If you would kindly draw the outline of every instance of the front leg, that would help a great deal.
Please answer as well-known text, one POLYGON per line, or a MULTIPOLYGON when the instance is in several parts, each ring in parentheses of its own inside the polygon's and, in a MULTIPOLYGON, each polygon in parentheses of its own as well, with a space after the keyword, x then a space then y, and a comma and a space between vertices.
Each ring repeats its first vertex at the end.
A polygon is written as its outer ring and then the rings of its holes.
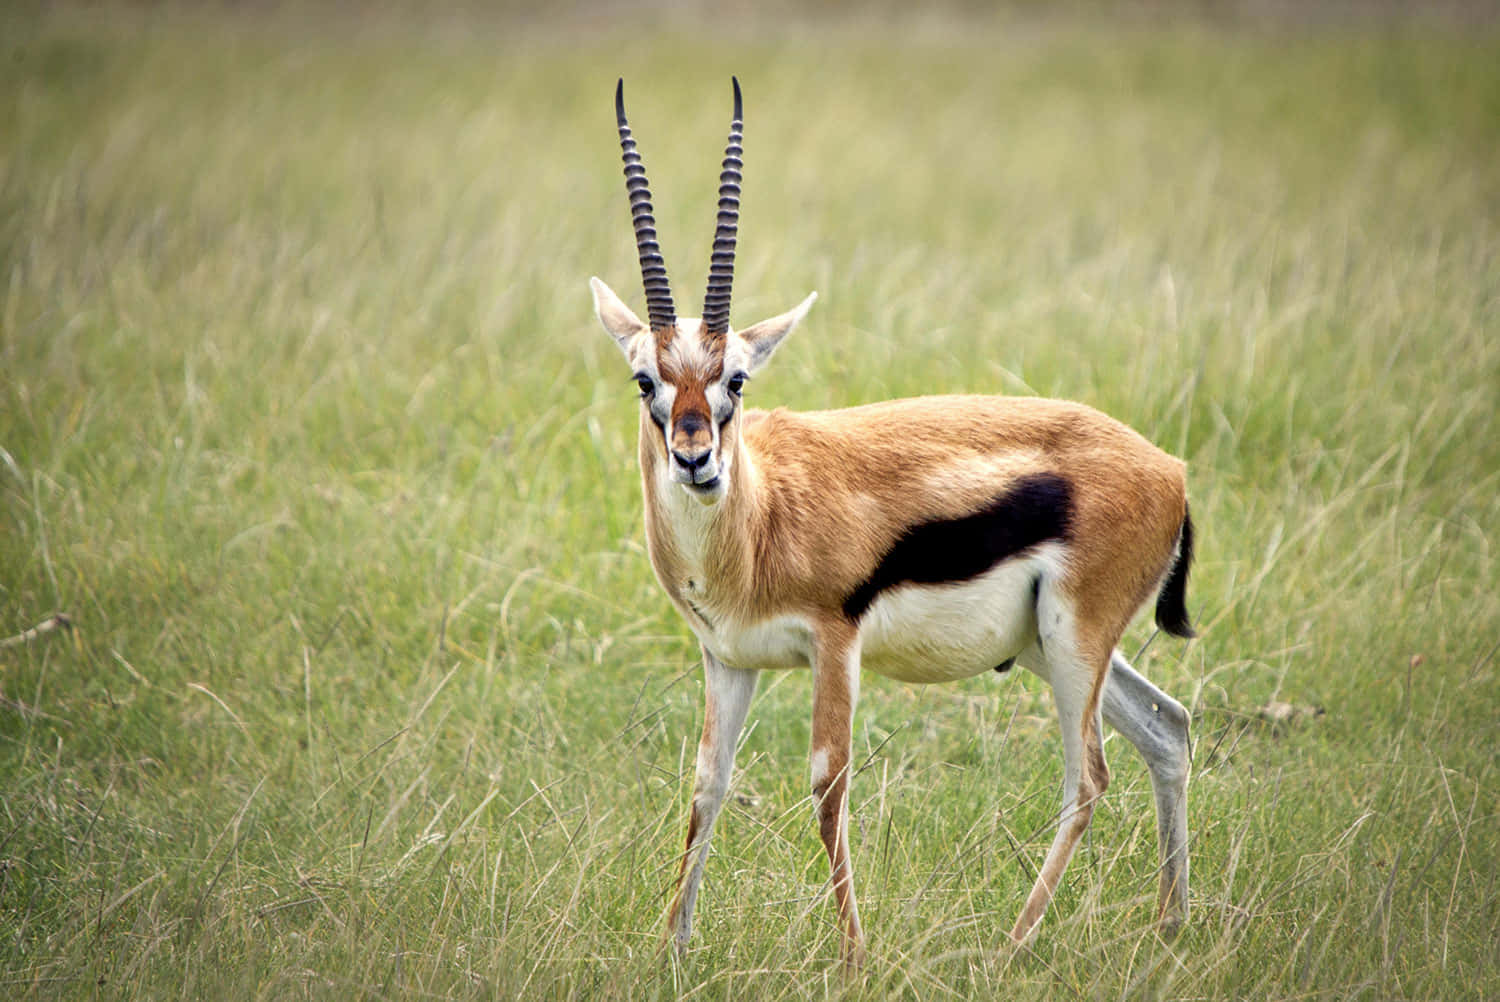
POLYGON ((848 839, 848 796, 851 771, 853 716, 859 688, 859 639, 856 629, 842 622, 819 631, 813 665, 813 710, 811 756, 811 776, 814 805, 821 837, 830 862, 832 885, 844 934, 842 954, 846 967, 857 968, 863 966, 865 950, 854 889, 848 839))
POLYGON ((703 731, 697 757, 695 782, 685 848, 681 861, 676 892, 668 917, 667 933, 679 956, 683 955, 691 933, 693 912, 708 852, 710 839, 730 782, 737 744, 756 685, 757 672, 729 667, 703 647, 706 701, 703 731))

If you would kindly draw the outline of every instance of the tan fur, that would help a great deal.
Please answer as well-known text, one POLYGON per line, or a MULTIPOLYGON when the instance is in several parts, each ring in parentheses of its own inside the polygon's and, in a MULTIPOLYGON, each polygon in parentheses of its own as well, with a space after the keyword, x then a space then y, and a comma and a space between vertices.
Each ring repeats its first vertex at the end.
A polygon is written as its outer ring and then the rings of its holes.
MULTIPOLYGON (((717 514, 718 534, 707 576, 711 605, 750 620, 793 611, 835 616, 844 597, 862 581, 907 527, 923 521, 964 516, 984 506, 1022 475, 1064 470, 1075 489, 1075 523, 1065 587, 1100 621, 1096 632, 1106 636, 1121 630, 1162 578, 1170 562, 1185 509, 1184 466, 1124 425, 1085 405, 1048 399, 960 396, 914 398, 826 412, 748 411, 730 421, 721 449, 742 449, 734 464, 738 472, 717 514)), ((641 452, 651 558, 659 580, 681 607, 680 585, 686 571, 675 559, 665 514, 652 488, 656 466, 666 460, 654 427, 643 417, 641 452)))

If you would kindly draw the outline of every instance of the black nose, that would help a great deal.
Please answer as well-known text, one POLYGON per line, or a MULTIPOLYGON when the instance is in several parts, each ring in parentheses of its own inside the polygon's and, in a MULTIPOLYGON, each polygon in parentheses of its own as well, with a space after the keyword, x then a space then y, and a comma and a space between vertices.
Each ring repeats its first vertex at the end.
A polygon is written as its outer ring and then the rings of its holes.
POLYGON ((711 455, 711 450, 706 449, 701 452, 691 456, 685 455, 673 448, 672 455, 682 468, 691 473, 696 471, 707 463, 711 455))

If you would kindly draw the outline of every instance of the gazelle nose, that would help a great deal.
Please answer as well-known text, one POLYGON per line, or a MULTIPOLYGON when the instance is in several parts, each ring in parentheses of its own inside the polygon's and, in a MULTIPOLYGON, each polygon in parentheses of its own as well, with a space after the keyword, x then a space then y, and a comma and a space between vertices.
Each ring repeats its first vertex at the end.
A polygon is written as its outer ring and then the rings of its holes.
POLYGON ((700 452, 687 455, 673 448, 672 456, 683 469, 690 473, 694 473, 708 463, 712 453, 711 449, 705 449, 700 452))

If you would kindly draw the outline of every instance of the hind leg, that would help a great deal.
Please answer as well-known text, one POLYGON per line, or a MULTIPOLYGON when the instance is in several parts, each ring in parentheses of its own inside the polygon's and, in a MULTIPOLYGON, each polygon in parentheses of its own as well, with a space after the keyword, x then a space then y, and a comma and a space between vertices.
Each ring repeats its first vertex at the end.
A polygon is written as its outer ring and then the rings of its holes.
POLYGON ((1090 822, 1096 802, 1108 786, 1109 774, 1101 738, 1101 696, 1109 666, 1107 645, 1098 653, 1090 653, 1097 645, 1081 635, 1061 597, 1043 592, 1038 600, 1039 644, 1043 663, 1036 671, 1051 684, 1061 727, 1064 755, 1064 790, 1058 828, 1035 883, 1009 936, 1018 944, 1029 938, 1045 913, 1066 868, 1090 822))
POLYGON ((1109 675, 1104 689, 1102 707, 1104 719, 1140 752, 1148 767, 1155 801, 1161 866, 1158 908, 1158 920, 1164 931, 1172 931, 1186 919, 1188 911, 1188 833, 1186 789, 1190 766, 1189 715, 1183 706, 1135 671, 1117 650, 1111 656, 1109 675))

